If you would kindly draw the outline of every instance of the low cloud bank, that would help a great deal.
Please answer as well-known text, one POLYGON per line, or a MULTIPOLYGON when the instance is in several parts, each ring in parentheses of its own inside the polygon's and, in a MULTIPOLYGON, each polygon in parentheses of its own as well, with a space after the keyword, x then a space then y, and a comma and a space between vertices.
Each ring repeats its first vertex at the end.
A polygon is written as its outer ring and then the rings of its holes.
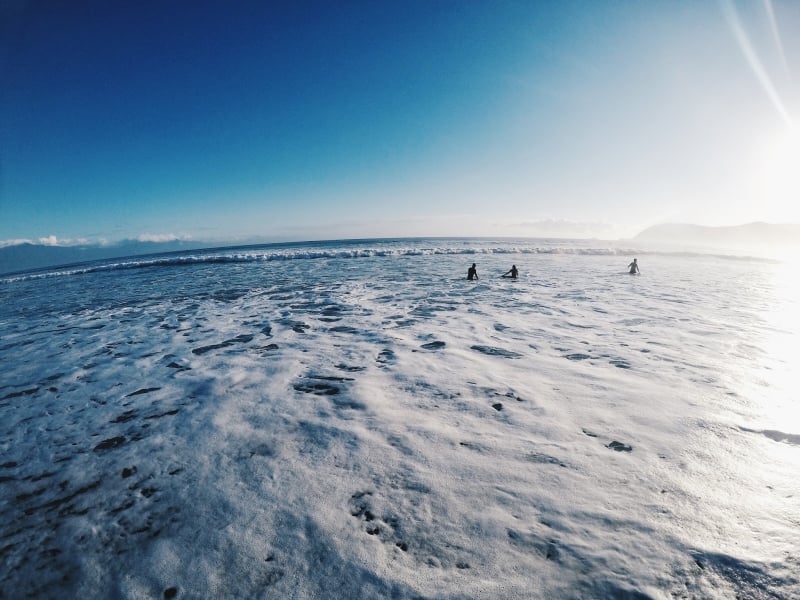
POLYGON ((104 239, 61 239, 54 235, 33 239, 22 239, 0 240, 0 274, 10 273, 125 256, 131 256, 194 249, 209 245, 204 242, 191 242, 189 235, 172 233, 156 234, 143 233, 136 238, 110 243, 104 239))
MULTIPOLYGON (((52 235, 31 239, 18 239, 0 240, 0 248, 21 245, 36 245, 52 247, 63 247, 88 245, 93 243, 86 238, 72 239, 59 239, 56 235, 52 235)), ((104 244, 105 240, 94 243, 100 244, 104 244)))
POLYGON ((136 237, 136 241, 143 242, 161 243, 175 241, 188 241, 192 239, 190 235, 186 234, 163 233, 159 234, 143 233, 136 237))
POLYGON ((25 245, 52 247, 74 247, 78 246, 87 247, 100 246, 104 247, 111 246, 122 246, 133 242, 146 243, 162 243, 178 241, 191 241, 192 237, 188 234, 180 233, 142 233, 132 239, 125 239, 111 243, 104 238, 91 239, 87 238, 60 238, 53 234, 37 238, 23 238, 0 240, 0 248, 25 245))

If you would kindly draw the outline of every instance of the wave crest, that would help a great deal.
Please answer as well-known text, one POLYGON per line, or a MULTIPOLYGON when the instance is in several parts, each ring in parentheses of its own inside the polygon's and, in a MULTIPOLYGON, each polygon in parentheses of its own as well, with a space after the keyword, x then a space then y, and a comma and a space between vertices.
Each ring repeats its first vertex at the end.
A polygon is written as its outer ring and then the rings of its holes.
POLYGON ((341 246, 323 249, 309 248, 267 248, 249 247, 245 249, 194 250, 172 255, 149 255, 99 261, 18 274, 0 278, 0 283, 9 284, 24 281, 57 277, 63 277, 118 270, 177 267, 204 264, 218 264, 327 259, 356 259, 365 258, 442 255, 546 255, 625 256, 655 254, 673 254, 677 253, 650 252, 639 249, 611 247, 520 245, 487 244, 467 246, 431 246, 427 247, 413 246, 387 247, 382 246, 349 248, 341 246))

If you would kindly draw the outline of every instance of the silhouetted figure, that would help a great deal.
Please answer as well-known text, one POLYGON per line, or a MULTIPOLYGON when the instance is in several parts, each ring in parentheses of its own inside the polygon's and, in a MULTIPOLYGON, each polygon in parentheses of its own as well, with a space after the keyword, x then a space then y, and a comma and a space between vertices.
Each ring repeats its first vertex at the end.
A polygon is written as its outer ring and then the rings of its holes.
POLYGON ((516 266, 512 264, 512 268, 504 274, 503 273, 502 277, 509 277, 513 279, 517 279, 518 277, 518 270, 516 266))
POLYGON ((639 269, 638 265, 637 260, 638 259, 634 258, 632 264, 631 262, 628 266, 630 275, 631 274, 637 274, 639 273, 639 269))
POLYGON ((468 269, 467 278, 469 280, 477 280, 479 279, 476 268, 476 263, 473 263, 471 267, 468 269))

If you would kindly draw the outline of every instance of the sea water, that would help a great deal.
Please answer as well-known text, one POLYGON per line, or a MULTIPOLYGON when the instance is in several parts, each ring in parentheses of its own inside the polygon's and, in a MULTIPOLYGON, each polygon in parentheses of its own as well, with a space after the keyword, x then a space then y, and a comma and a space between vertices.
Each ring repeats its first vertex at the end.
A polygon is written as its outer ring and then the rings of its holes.
POLYGON ((754 258, 639 253, 640 276, 626 273, 634 250, 593 242, 481 240, 369 240, 209 250, 93 263, 0 278, 0 597, 164 598, 800 598, 800 416, 797 393, 798 281, 794 266, 754 258), (466 281, 466 269, 475 261, 480 280, 466 281), (519 268, 519 280, 499 277, 514 264, 519 268))

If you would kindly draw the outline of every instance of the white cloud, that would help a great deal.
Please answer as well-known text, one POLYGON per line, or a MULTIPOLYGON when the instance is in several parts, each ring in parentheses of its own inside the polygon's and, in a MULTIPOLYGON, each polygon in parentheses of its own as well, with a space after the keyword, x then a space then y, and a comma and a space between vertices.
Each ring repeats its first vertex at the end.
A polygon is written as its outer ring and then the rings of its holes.
POLYGON ((60 243, 56 236, 52 234, 46 237, 42 237, 37 240, 40 245, 51 246, 68 245, 64 243, 60 243))
POLYGON ((160 242, 181 241, 185 241, 191 239, 191 236, 187 234, 161 233, 160 234, 142 233, 135 239, 140 242, 160 242))

